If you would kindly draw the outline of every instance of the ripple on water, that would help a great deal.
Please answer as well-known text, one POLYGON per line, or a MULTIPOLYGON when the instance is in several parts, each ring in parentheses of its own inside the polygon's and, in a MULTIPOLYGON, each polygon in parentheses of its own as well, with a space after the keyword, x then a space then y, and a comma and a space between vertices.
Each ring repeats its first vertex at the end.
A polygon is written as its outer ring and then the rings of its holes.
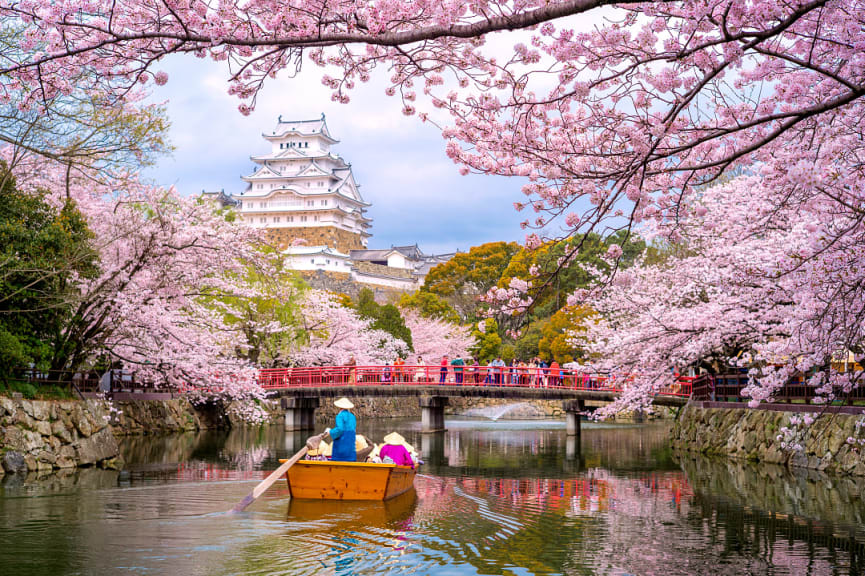
MULTIPOLYGON (((861 483, 845 480, 828 482, 778 471, 769 480, 733 463, 712 467, 704 461, 675 464, 664 458, 662 431, 655 441, 650 428, 584 428, 582 452, 566 462, 564 432, 538 423, 454 424, 449 423, 445 459, 416 478, 416 491, 388 503, 290 501, 285 483, 279 483, 243 514, 226 514, 265 474, 253 466, 272 467, 286 441, 283 435, 268 436, 269 448, 252 459, 234 457, 220 464, 216 456, 184 454, 184 465, 161 462, 124 473, 96 471, 36 482, 9 480, 0 485, 0 576, 139 573, 183 576, 347 574, 576 574, 689 576, 693 574, 754 574, 824 576, 862 574, 864 508, 856 495, 863 493, 861 483)), ((242 451, 250 439, 244 436, 237 449, 242 451)))

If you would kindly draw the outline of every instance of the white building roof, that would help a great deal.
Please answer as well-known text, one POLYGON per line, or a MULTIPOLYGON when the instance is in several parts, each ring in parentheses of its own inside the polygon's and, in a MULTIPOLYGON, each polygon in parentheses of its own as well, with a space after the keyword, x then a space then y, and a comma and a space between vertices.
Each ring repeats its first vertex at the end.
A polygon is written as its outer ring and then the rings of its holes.
POLYGON ((283 251, 283 254, 291 256, 307 256, 320 254, 337 258, 348 259, 351 257, 347 254, 341 253, 334 249, 325 245, 313 246, 300 245, 298 246, 290 246, 283 251))
POLYGON ((327 127, 324 113, 321 118, 312 120, 299 120, 283 121, 280 115, 277 125, 274 129, 271 134, 263 133, 262 136, 269 140, 277 139, 289 135, 320 135, 333 143, 339 142, 331 136, 327 127))

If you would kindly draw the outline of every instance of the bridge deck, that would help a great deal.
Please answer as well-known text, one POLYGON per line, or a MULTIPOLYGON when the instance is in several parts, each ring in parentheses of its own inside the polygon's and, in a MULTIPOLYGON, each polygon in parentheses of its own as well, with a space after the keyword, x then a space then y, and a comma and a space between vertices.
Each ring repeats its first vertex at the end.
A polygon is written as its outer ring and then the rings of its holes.
MULTIPOLYGON (((441 385, 397 384, 334 384, 319 386, 272 388, 270 395, 280 397, 315 397, 326 398, 346 396, 353 397, 431 396, 496 398, 509 399, 568 400, 575 399, 606 401, 611 401, 619 396, 620 391, 614 390, 571 389, 562 387, 537 387, 481 385, 461 385, 445 384, 441 385)), ((668 406, 684 406, 688 400, 687 396, 665 395, 657 395, 654 400, 655 405, 668 406)))

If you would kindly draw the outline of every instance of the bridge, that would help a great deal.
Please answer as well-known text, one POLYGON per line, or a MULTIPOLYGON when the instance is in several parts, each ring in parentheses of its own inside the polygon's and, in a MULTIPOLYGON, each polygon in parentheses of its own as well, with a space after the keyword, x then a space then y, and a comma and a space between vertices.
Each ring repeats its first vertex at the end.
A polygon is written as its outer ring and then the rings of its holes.
MULTIPOLYGON (((546 368, 520 368, 485 366, 475 366, 377 366, 300 367, 296 368, 262 369, 259 374, 259 384, 273 396, 281 398, 287 430, 311 429, 314 425, 314 415, 321 398, 414 396, 419 398, 423 433, 444 430, 444 410, 451 397, 474 397, 533 400, 561 400, 566 414, 568 435, 580 435, 580 414, 586 410, 586 401, 614 401, 630 383, 633 378, 610 375, 589 374, 546 368)), ((680 377, 674 385, 659 391, 654 400, 654 404, 666 406, 683 406, 691 395, 693 377, 680 377)))

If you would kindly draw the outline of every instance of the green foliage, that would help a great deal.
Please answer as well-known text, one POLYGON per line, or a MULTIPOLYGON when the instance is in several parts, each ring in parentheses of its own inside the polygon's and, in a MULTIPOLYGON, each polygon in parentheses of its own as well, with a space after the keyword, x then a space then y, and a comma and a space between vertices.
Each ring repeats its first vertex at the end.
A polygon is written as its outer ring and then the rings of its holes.
POLYGON ((589 312, 584 308, 563 307, 547 320, 544 321, 541 327, 541 337, 538 343, 538 353, 543 360, 548 363, 554 360, 561 364, 572 362, 576 359, 581 357, 581 351, 569 342, 569 331, 578 331, 589 312))
POLYGON ((495 319, 489 318, 481 321, 484 327, 484 331, 480 331, 478 323, 475 324, 472 334, 475 338, 477 343, 471 352, 480 359, 481 364, 487 364, 494 359, 501 353, 502 339, 498 332, 498 325, 495 319))
MULTIPOLYGON (((74 344, 63 336, 64 330, 75 313, 79 295, 71 280, 73 276, 89 278, 97 274, 97 256, 90 244, 91 234, 82 215, 72 201, 68 200, 59 210, 47 202, 43 192, 26 193, 17 189, 16 183, 4 163, 0 162, 0 332, 5 333, 2 346, 15 356, 14 362, 27 358, 41 368, 66 368, 74 344)), ((7 374, 12 360, 5 362, 7 374)))
POLYGON ((628 268, 646 248, 644 241, 631 238, 626 239, 627 233, 623 230, 605 238, 593 233, 559 242, 549 242, 534 250, 522 250, 514 256, 498 282, 499 287, 507 287, 513 277, 532 282, 534 286, 535 305, 531 313, 530 320, 550 317, 565 304, 566 297, 576 289, 586 287, 596 279, 584 269, 586 265, 604 271, 609 269, 609 264, 602 258, 612 243, 622 246, 623 255, 619 265, 628 268), (576 255, 568 266, 559 269, 560 258, 571 256, 575 250, 576 255), (539 276, 534 278, 531 274, 531 268, 536 266, 539 276))
POLYGON ((12 380, 4 382, 0 381, 0 395, 10 395, 14 393, 20 393, 24 398, 31 399, 67 399, 75 397, 70 388, 61 386, 51 385, 47 385, 37 386, 28 382, 12 380))
POLYGON ((380 305, 375 302, 373 291, 365 287, 360 292, 354 307, 361 317, 371 320, 371 327, 388 333, 407 344, 409 350, 413 350, 413 344, 411 332, 401 315, 398 308, 392 304, 380 305))
POLYGON ((4 378, 12 372, 17 367, 25 366, 33 360, 27 353, 25 347, 15 335, 0 327, 0 378, 4 378))
POLYGON ((418 290, 417 292, 402 295, 399 301, 399 308, 416 310, 422 317, 427 318, 441 319, 453 323, 459 323, 459 316, 454 308, 443 299, 434 293, 418 290))
MULTIPOLYGON (((227 324, 241 330, 244 334, 248 348, 238 349, 237 353, 246 357, 254 364, 266 367, 285 365, 295 343, 305 337, 300 328, 300 298, 307 286, 300 277, 276 262, 277 270, 262 274, 250 266, 246 271, 245 284, 254 289, 255 297, 223 295, 206 297, 216 310, 220 310, 227 324), (281 332, 263 331, 259 327, 275 324, 285 327, 281 332)), ((264 251, 273 250, 266 245, 259 248, 264 251)))
POLYGON ((528 361, 539 354, 539 343, 542 336, 542 330, 543 324, 547 321, 544 319, 540 319, 529 323, 523 331, 519 339, 517 339, 514 345, 515 355, 518 360, 528 361))
POLYGON ((493 242, 470 248, 469 253, 458 253, 450 260, 431 269, 421 290, 437 295, 454 308, 462 319, 469 321, 478 318, 478 298, 497 284, 512 258, 520 249, 518 244, 511 242, 493 242))

